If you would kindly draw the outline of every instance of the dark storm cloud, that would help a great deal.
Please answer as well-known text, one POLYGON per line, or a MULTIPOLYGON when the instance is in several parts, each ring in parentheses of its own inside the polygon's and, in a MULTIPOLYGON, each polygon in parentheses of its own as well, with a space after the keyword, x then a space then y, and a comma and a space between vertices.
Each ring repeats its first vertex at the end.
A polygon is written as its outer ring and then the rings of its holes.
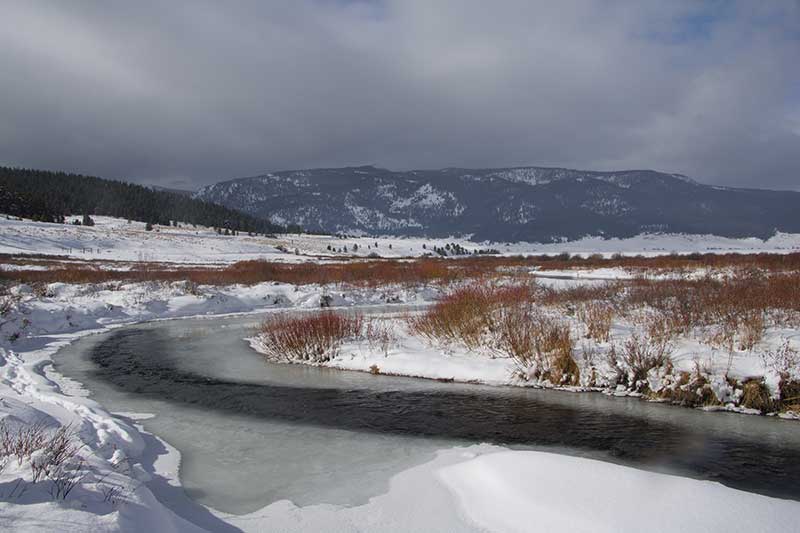
POLYGON ((797 2, 619 2, 606 0, 550 2, 461 0, 295 1, 262 2, 0 2, 0 163, 58 169, 185 187, 276 169, 373 163, 392 168, 542 164, 596 169, 647 168, 687 173, 710 183, 800 189, 800 9, 797 2))

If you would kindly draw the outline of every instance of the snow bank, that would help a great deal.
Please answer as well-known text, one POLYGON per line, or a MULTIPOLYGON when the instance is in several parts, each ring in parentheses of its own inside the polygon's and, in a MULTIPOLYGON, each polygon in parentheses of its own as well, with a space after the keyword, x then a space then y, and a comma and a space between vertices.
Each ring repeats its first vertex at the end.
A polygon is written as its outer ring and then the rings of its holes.
POLYGON ((715 532, 790 531, 796 529, 800 503, 776 499, 728 488, 717 483, 648 472, 583 458, 539 452, 507 451, 488 454, 442 468, 438 473, 440 479, 457 497, 462 513, 482 529, 498 533, 537 532, 685 532, 694 531, 715 532))

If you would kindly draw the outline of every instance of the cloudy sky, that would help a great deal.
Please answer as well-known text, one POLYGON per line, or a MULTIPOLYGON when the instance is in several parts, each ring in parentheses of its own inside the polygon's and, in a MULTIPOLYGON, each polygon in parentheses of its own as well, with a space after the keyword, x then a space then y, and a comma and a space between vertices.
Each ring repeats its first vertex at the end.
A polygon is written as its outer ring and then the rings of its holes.
POLYGON ((142 1, 0 1, 0 164, 71 171, 185 188, 271 170, 372 163, 394 169, 539 165, 594 169, 649 168, 687 174, 710 183, 800 190, 800 0, 731 1, 595 0, 432 0, 142 1))

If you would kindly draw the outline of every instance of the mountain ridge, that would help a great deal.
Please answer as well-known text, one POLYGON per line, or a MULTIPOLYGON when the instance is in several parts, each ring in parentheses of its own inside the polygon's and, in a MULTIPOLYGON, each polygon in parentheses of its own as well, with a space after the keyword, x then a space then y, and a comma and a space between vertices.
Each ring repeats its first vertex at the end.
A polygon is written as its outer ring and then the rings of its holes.
POLYGON ((527 166, 475 169, 451 167, 437 170, 392 171, 372 165, 347 167, 278 171, 220 182, 200 189, 194 197, 260 216, 269 216, 272 222, 283 225, 296 224, 308 230, 338 233, 443 237, 451 235, 470 236, 479 240, 550 242, 587 236, 627 237, 640 233, 710 233, 732 237, 768 237, 779 231, 800 232, 800 192, 707 186, 685 175, 647 170, 591 171, 554 167, 527 166))

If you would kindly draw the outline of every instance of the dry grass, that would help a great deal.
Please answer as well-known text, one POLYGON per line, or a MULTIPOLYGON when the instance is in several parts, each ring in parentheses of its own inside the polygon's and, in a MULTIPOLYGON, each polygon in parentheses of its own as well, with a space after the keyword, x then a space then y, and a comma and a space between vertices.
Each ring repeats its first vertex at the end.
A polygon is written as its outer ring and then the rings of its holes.
POLYGON ((787 411, 793 411, 800 414, 800 381, 787 378, 780 381, 780 397, 781 409, 787 411))
POLYGON ((648 308, 655 312, 659 323, 653 325, 653 334, 657 328, 662 336, 670 337, 690 334, 697 328, 706 330, 702 339, 710 344, 729 350, 752 350, 760 341, 768 324, 796 326, 800 309, 800 273, 767 273, 744 271, 721 279, 708 277, 696 280, 636 280, 622 298, 622 306, 629 310, 648 308))
POLYGON ((775 406, 768 388, 762 380, 753 380, 744 381, 742 388, 743 392, 740 404, 744 407, 757 410, 764 414, 773 410, 775 406))
POLYGON ((348 340, 362 337, 365 324, 361 315, 350 315, 328 311, 323 311, 301 316, 277 315, 264 321, 258 334, 259 344, 264 354, 271 360, 286 362, 306 362, 319 363, 327 361, 334 357, 343 343, 348 340))
POLYGON ((684 371, 680 373, 680 377, 674 388, 666 388, 654 397, 670 400, 672 403, 686 407, 711 406, 720 404, 710 385, 708 380, 703 373, 696 369, 694 373, 684 371))
MULTIPOLYGON (((20 266, 36 261, 38 266, 49 266, 50 270, 16 270, 0 271, 0 279, 29 283, 37 282, 100 283, 115 281, 169 281, 190 280, 196 283, 217 285, 238 283, 251 284, 267 281, 276 281, 299 284, 318 283, 343 283, 376 286, 392 283, 428 283, 523 274, 535 267, 543 271, 554 269, 626 268, 643 272, 684 272, 700 268, 746 272, 765 270, 772 273, 790 273, 800 271, 800 253, 783 255, 777 254, 678 255, 655 257, 619 257, 605 258, 594 256, 585 259, 575 256, 535 256, 527 257, 485 256, 454 259, 424 258, 403 261, 384 259, 350 259, 339 263, 303 263, 297 264, 275 263, 261 260, 243 261, 223 268, 203 267, 187 267, 175 264, 139 262, 130 270, 114 270, 107 268, 117 263, 110 261, 78 261, 60 257, 0 255, 0 262, 20 266)), ((607 299, 622 285, 610 283, 608 287, 589 287, 554 292, 551 297, 574 301, 607 299)))
POLYGON ((587 329, 586 338, 594 339, 599 342, 608 342, 610 337, 610 331, 616 312, 614 306, 600 301, 592 301, 581 305, 578 309, 578 317, 585 325, 587 329))
POLYGON ((673 254, 653 257, 616 255, 606 258, 596 255, 583 258, 564 254, 548 258, 540 256, 529 258, 536 262, 542 270, 558 270, 576 268, 586 269, 591 268, 620 268, 647 271, 686 271, 700 268, 711 269, 733 268, 742 269, 766 269, 774 272, 781 271, 787 272, 800 270, 800 253, 782 254, 759 253, 755 254, 705 254, 694 253, 690 254, 673 254))

